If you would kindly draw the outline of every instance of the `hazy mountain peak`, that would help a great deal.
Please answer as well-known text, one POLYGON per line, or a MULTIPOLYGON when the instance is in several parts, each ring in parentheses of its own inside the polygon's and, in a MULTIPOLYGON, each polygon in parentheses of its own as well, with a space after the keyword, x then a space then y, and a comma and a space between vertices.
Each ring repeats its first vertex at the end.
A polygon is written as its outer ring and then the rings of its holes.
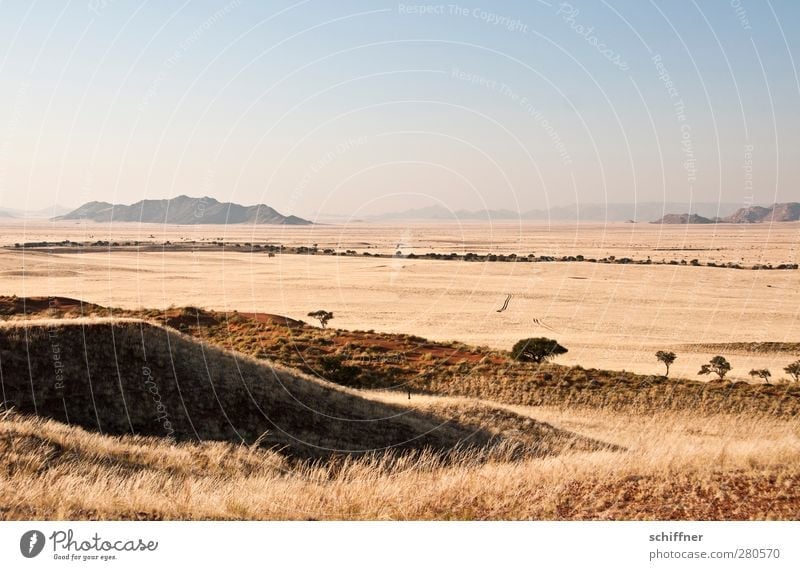
POLYGON ((727 223, 750 223, 773 222, 785 222, 800 221, 800 203, 794 202, 787 203, 777 203, 767 207, 754 205, 740 208, 730 215, 726 217, 709 219, 695 214, 667 214, 653 223, 674 224, 699 224, 716 222, 727 223))
POLYGON ((145 199, 131 205, 113 204, 105 202, 91 201, 64 215, 54 218, 54 220, 89 220, 99 222, 132 222, 185 225, 208 224, 241 224, 309 225, 313 222, 294 216, 285 216, 269 206, 262 204, 247 206, 234 203, 223 203, 211 197, 206 196, 201 198, 180 195, 170 199, 145 199))

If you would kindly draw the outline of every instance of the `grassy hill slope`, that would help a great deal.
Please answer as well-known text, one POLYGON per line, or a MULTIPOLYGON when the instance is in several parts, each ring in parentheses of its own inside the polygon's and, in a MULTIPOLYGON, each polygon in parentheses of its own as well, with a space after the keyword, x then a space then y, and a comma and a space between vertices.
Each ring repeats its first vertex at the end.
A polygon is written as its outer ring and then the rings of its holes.
MULTIPOLYGON (((273 363, 260 361, 201 343, 176 331, 138 320, 69 319, 10 322, 0 326, 0 383, 4 407, 113 435, 124 434, 170 437, 180 440, 220 440, 275 447, 296 458, 324 458, 337 454, 357 454, 390 449, 428 449, 441 453, 472 447, 488 450, 516 443, 475 423, 458 422, 451 418, 370 400, 348 390, 273 363)), ((545 448, 529 445, 531 450, 545 448)))
MULTIPOLYGON (((276 315, 217 312, 190 307, 156 310, 122 310, 103 307, 71 299, 0 297, 0 314, 14 320, 23 318, 97 316, 144 318, 162 323, 204 342, 299 370, 309 375, 351 388, 389 390, 422 394, 480 398, 513 405, 534 405, 662 411, 667 410, 690 410, 701 413, 764 413, 792 418, 800 415, 800 384, 773 377, 773 384, 721 381, 704 381, 554 364, 537 364, 512 361, 508 352, 461 344, 435 342, 411 335, 321 328, 276 315)), ((797 358, 794 343, 763 343, 759 346, 729 344, 710 347, 722 354, 761 351, 767 348, 784 352, 786 365, 797 358)), ((673 347, 680 353, 698 350, 691 346, 673 347)))

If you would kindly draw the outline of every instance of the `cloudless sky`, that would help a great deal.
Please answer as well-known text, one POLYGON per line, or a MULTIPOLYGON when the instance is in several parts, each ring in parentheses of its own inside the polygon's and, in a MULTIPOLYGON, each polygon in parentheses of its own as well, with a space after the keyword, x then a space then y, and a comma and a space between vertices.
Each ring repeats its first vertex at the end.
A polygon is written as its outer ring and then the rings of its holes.
POLYGON ((208 195, 245 204, 266 203, 283 212, 314 218, 321 212, 353 216, 437 204, 454 209, 505 208, 518 211, 577 203, 653 201, 759 203, 800 200, 800 84, 798 80, 800 3, 789 0, 632 1, 619 0, 561 3, 535 0, 421 4, 382 1, 163 1, 83 0, 70 2, 0 1, 0 206, 35 209, 57 203, 72 207, 93 199, 126 204, 145 198, 208 195))

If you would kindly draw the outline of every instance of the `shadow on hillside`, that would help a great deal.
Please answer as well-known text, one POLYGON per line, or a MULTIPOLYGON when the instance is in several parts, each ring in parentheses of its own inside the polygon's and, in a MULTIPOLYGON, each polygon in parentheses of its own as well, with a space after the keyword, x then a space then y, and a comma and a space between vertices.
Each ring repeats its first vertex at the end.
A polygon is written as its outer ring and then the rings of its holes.
POLYGON ((299 459, 328 459, 332 456, 359 455, 395 450, 428 450, 443 458, 477 451, 487 457, 498 453, 510 459, 559 453, 569 449, 612 449, 604 444, 554 429, 538 432, 542 439, 509 437, 477 422, 464 422, 447 415, 438 415, 369 400, 300 375, 295 371, 204 345, 173 331, 144 322, 27 322, 4 325, 0 330, 0 378, 3 406, 111 435, 132 434, 167 437, 180 441, 193 440, 229 441, 278 449, 285 455, 299 459))

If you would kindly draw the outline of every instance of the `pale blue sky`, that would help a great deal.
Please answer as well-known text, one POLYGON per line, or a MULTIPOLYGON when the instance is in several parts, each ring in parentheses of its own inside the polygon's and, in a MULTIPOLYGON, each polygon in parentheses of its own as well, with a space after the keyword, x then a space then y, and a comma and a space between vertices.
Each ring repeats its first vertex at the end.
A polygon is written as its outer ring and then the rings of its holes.
POLYGON ((357 215, 439 203, 454 209, 504 208, 524 210, 580 202, 686 201, 767 202, 799 200, 800 85, 797 75, 800 8, 795 1, 624 1, 553 3, 532 0, 433 4, 375 1, 266 1, 199 2, 96 0, 65 3, 0 1, 0 206, 38 208, 57 202, 73 207, 91 199, 128 203, 143 199, 202 194, 243 203, 265 202, 284 212, 313 218, 320 212, 357 215))

